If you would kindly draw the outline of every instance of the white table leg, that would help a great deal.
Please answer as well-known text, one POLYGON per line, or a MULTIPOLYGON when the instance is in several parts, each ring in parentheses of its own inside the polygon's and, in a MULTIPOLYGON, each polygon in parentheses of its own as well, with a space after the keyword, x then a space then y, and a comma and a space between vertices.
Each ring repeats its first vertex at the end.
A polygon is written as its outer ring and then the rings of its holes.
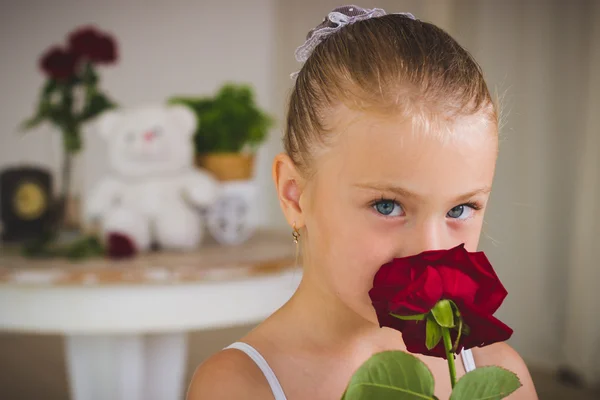
POLYGON ((187 341, 188 335, 185 333, 174 333, 176 334, 153 335, 147 336, 145 342, 145 383, 144 400, 180 400, 184 399, 186 387, 185 377, 187 362, 187 341))
POLYGON ((65 349, 71 390, 71 400, 180 400, 185 396, 185 371, 187 352, 187 335, 182 333, 155 335, 112 335, 108 336, 86 335, 72 335, 66 337, 65 349))

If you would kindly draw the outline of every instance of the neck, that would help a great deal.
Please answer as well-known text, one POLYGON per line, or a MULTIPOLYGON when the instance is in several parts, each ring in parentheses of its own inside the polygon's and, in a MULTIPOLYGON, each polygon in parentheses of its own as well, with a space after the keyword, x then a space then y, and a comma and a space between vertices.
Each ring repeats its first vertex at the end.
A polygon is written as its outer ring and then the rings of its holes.
POLYGON ((311 278, 311 274, 306 274, 303 278, 296 293, 284 307, 279 311, 280 317, 285 320, 284 326, 294 327, 293 332, 294 337, 302 341, 304 349, 309 346, 318 351, 346 351, 349 347, 360 346, 371 346, 377 338, 381 337, 382 331, 379 326, 359 315, 347 306, 334 294, 326 290, 321 283, 311 278))

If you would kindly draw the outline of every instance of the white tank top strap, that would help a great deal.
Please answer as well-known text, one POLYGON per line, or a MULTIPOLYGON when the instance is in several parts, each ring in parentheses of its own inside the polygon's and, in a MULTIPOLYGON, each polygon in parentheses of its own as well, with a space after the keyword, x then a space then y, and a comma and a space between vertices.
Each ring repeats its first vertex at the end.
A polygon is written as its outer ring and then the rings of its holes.
POLYGON ((225 348, 226 349, 236 349, 245 353, 255 362, 262 372, 267 380, 273 393, 275 400, 286 400, 286 397, 282 388, 275 374, 267 362, 257 350, 248 344, 241 342, 236 342, 225 348))
POLYGON ((477 368, 476 367, 475 362, 471 348, 466 350, 461 351, 461 357, 465 370, 467 373, 472 371, 477 368))
MULTIPOLYGON (((241 351, 248 355, 253 360, 263 373, 273 393, 275 400, 286 400, 286 397, 282 388, 274 372, 266 361, 258 351, 248 344, 241 342, 236 342, 225 348, 226 349, 236 349, 241 351)), ((471 349, 461 351, 461 357, 466 373, 473 371, 476 367, 475 361, 471 349)))

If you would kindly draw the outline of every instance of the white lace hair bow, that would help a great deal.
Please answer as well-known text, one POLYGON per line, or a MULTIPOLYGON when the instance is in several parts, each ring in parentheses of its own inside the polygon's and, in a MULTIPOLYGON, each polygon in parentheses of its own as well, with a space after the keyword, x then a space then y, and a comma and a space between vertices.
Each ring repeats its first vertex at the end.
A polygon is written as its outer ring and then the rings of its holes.
MULTIPOLYGON (((348 5, 335 8, 319 25, 308 33, 305 43, 296 49, 295 53, 295 57, 298 62, 304 63, 314 51, 315 47, 329 36, 343 27, 359 21, 386 15, 385 10, 377 8, 369 9, 365 9, 352 5, 348 5)), ((403 15, 413 20, 417 19, 410 13, 395 13, 395 14, 403 15)), ((291 74, 291 78, 295 79, 300 71, 291 74)))

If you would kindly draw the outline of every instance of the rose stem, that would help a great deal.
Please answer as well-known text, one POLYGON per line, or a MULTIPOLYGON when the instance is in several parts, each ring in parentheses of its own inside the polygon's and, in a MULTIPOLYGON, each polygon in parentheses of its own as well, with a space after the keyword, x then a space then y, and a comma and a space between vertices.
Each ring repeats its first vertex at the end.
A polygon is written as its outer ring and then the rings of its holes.
POLYGON ((456 381, 456 371, 455 364, 454 355, 452 351, 452 345, 449 328, 442 327, 442 335, 449 369, 452 389, 454 388, 456 381))

